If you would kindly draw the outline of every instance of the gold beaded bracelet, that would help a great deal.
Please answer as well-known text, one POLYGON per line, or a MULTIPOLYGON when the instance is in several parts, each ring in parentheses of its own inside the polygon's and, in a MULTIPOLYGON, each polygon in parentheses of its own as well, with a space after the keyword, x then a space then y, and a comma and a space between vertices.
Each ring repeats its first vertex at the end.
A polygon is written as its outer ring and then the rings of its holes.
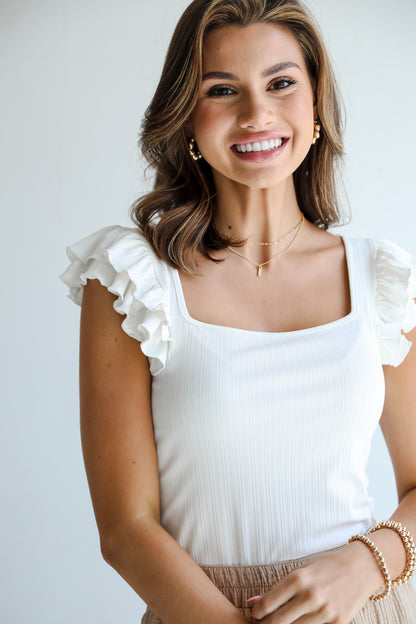
POLYGON ((374 594, 370 596, 370 600, 374 601, 378 601, 383 599, 388 596, 391 590, 392 586, 392 581, 389 573, 387 567, 385 560, 381 552, 371 540, 365 535, 358 534, 351 537, 348 543, 355 541, 360 541, 363 543, 371 550, 384 579, 385 587, 384 591, 378 594, 374 594))
POLYGON ((406 552, 406 566, 402 574, 392 581, 392 585, 402 585, 408 582, 416 571, 416 549, 414 541, 410 533, 402 524, 396 521, 387 520, 379 523, 370 529, 367 533, 367 535, 383 528, 387 528, 396 532, 400 537, 406 552))

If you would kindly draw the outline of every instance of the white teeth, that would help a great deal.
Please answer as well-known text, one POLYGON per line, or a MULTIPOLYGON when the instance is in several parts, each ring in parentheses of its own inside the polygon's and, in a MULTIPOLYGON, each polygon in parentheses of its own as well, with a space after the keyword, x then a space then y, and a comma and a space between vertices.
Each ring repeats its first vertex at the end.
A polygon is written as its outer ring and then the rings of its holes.
POLYGON ((241 153, 252 152, 269 151, 273 149, 279 148, 283 143, 283 139, 272 139, 270 140, 265 140, 260 142, 256 142, 244 144, 240 144, 235 146, 236 150, 241 153))

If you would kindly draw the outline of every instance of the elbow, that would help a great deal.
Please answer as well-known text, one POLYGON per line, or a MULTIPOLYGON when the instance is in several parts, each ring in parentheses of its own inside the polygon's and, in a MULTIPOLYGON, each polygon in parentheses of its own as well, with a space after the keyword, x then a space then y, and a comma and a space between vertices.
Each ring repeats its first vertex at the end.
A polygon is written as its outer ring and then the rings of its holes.
MULTIPOLYGON (((100 547, 101 555, 107 564, 116 569, 125 556, 126 551, 126 547, 129 543, 132 544, 132 531, 134 530, 130 523, 117 523, 106 524, 103 526, 98 525, 99 533, 100 547)), ((137 540, 140 536, 140 532, 136 529, 136 534, 135 539, 137 540)))
POLYGON ((110 566, 114 567, 115 565, 116 554, 117 550, 114 546, 114 542, 105 537, 100 534, 100 548, 101 554, 105 562, 109 564, 110 566))
POLYGON ((109 564, 112 567, 116 567, 118 559, 120 558, 122 547, 120 538, 114 533, 110 534, 109 532, 100 531, 99 535, 100 539, 100 548, 101 554, 105 562, 109 564))
POLYGON ((157 524, 153 518, 143 517, 130 522, 123 522, 121 526, 103 529, 99 528, 100 546, 101 554, 103 558, 109 565, 117 570, 121 566, 131 557, 134 551, 138 557, 145 547, 146 543, 153 532, 157 524))

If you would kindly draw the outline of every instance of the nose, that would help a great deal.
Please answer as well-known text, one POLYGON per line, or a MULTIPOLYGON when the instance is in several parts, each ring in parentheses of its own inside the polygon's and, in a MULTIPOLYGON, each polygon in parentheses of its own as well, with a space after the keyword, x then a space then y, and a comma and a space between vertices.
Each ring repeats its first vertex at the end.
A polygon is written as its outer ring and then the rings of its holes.
POLYGON ((238 123, 241 128, 257 130, 268 127, 268 126, 273 124, 275 117, 271 101, 267 96, 267 94, 257 93, 248 93, 240 102, 241 107, 238 116, 238 123))

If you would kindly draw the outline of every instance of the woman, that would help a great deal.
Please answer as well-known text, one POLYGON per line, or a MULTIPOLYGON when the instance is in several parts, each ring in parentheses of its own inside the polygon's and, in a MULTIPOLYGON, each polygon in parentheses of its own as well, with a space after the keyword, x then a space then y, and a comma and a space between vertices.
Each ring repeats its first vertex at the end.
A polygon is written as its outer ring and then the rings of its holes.
POLYGON ((142 622, 173 624, 258 621, 283 624, 414 623, 416 600, 412 583, 391 586, 391 579, 409 580, 414 568, 413 543, 404 526, 416 536, 416 477, 413 376, 416 370, 415 333, 415 285, 408 254, 388 242, 343 239, 326 231, 339 220, 335 187, 335 163, 342 154, 340 108, 334 78, 317 28, 306 10, 295 0, 195 0, 184 13, 173 36, 160 82, 145 119, 142 135, 143 151, 156 173, 154 191, 136 203, 134 217, 138 228, 106 227, 68 250, 72 265, 64 275, 73 299, 81 304, 81 425, 84 456, 104 557, 150 606, 142 622), (366 486, 365 468, 371 437, 380 418, 395 469, 400 503, 390 523, 374 526, 366 486))

